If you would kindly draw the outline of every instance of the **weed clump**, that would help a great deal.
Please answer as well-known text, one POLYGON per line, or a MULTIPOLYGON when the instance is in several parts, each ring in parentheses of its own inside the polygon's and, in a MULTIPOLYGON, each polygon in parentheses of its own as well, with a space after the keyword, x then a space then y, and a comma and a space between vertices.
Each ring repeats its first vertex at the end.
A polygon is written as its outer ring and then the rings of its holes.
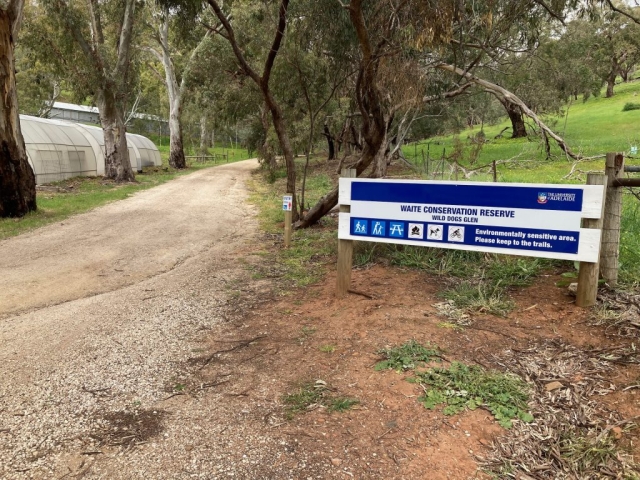
POLYGON ((348 410, 359 404, 359 400, 346 397, 333 395, 330 387, 322 380, 318 380, 314 382, 305 382, 300 385, 294 393, 288 394, 283 397, 287 418, 292 419, 295 415, 309 411, 319 407, 324 408, 331 412, 343 412, 348 410))
POLYGON ((474 410, 479 407, 483 407, 490 411, 501 426, 505 428, 511 428, 513 419, 519 419, 526 422, 532 421, 533 417, 527 410, 527 403, 529 399, 527 384, 517 376, 498 372, 487 371, 481 367, 474 365, 470 366, 454 361, 449 368, 433 368, 428 371, 416 374, 415 380, 426 388, 425 394, 418 399, 427 409, 433 409, 439 405, 444 404, 443 414, 448 415, 453 415, 467 409, 474 410))
POLYGON ((391 369, 399 372, 414 369, 420 363, 424 364, 435 360, 439 361, 440 355, 438 348, 429 345, 425 346, 419 343, 414 340, 410 340, 401 346, 383 349, 377 352, 385 359, 377 363, 374 367, 376 371, 391 369))

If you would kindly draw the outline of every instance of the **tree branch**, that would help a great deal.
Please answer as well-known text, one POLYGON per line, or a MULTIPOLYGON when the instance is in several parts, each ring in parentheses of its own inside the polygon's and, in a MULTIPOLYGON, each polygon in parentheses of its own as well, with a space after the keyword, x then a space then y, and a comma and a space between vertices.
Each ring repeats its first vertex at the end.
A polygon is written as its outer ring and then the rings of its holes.
POLYGON ((521 108, 522 113, 530 117, 539 128, 556 142, 560 148, 570 157, 576 160, 580 158, 580 156, 572 152, 564 140, 556 134, 540 120, 536 114, 518 97, 509 91, 497 85, 486 80, 481 79, 472 74, 452 65, 444 64, 438 64, 436 68, 454 73, 464 77, 470 82, 477 84, 489 92, 501 97, 507 101, 517 105, 521 108))
POLYGON ((289 0, 282 0, 279 9, 279 20, 275 37, 272 45, 266 60, 261 81, 264 85, 268 85, 271 74, 271 72, 283 38, 287 23, 287 12, 289 0))
POLYGON ((114 76, 117 80, 123 78, 129 65, 129 55, 133 30, 133 25, 135 13, 135 0, 126 0, 125 11, 123 17, 122 28, 120 35, 118 46, 118 55, 114 76))
POLYGON ((254 69, 249 65, 245 58, 243 53, 240 49, 236 39, 234 31, 228 19, 224 14, 218 4, 217 0, 207 0, 207 2, 213 10, 227 33, 227 38, 242 69, 249 77, 253 79, 256 84, 260 85, 261 79, 254 69))
POLYGON ((612 1, 613 0, 606 0, 602 3, 605 3, 608 7, 612 11, 624 16, 631 20, 635 23, 639 25, 640 25, 640 19, 634 16, 627 12, 616 7, 612 1))

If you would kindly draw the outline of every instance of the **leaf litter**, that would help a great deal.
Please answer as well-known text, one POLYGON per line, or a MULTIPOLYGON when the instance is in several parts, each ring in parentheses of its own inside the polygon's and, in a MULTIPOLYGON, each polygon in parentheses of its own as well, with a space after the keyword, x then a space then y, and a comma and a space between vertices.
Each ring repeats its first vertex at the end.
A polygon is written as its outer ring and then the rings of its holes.
MULTIPOLYGON (((574 479, 586 480, 615 478, 626 479, 640 478, 640 469, 631 456, 625 453, 615 433, 636 427, 634 418, 625 420, 592 398, 612 393, 616 387, 606 379, 612 370, 611 362, 602 358, 608 353, 601 350, 582 350, 558 341, 549 341, 524 349, 511 349, 494 359, 500 366, 519 375, 533 386, 529 408, 535 419, 531 424, 516 420, 508 433, 494 441, 493 449, 486 457, 478 459, 486 470, 500 478, 515 478, 519 480, 574 479)), ((637 352, 633 355, 627 351, 624 358, 638 360, 637 352)), ((621 355, 621 349, 617 349, 617 355, 621 355)))

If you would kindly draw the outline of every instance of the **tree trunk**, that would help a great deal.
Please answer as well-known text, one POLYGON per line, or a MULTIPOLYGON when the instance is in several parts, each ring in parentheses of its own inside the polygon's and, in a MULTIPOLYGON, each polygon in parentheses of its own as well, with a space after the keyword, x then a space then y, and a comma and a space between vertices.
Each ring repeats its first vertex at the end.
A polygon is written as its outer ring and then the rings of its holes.
POLYGON ((333 160, 335 157, 335 149, 334 140, 331 134, 327 125, 325 123, 324 127, 323 134, 327 139, 328 145, 328 161, 333 160))
POLYGON ((186 160, 184 152, 183 138, 181 122, 180 118, 181 114, 182 106, 181 98, 179 97, 170 102, 170 116, 169 120, 170 140, 170 149, 169 164, 172 168, 181 169, 186 168, 186 160))
POLYGON ((12 20, 10 10, 0 10, 0 85, 2 85, 2 94, 0 112, 0 217, 20 217, 37 208, 36 201, 35 176, 28 162, 23 137, 21 132, 18 111, 18 104, 15 77, 14 43, 12 35, 12 20))
POLYGON ((126 130, 122 113, 117 105, 114 90, 107 85, 96 92, 95 98, 99 111, 100 119, 104 135, 105 147, 105 178, 113 179, 117 182, 123 182, 136 181, 132 170, 131 165, 126 137, 126 130))
POLYGON ((277 169, 277 164, 274 152, 269 142, 269 132, 271 124, 269 120, 269 111, 266 107, 261 110, 261 121, 264 132, 264 140, 261 149, 261 154, 265 163, 266 163, 268 170, 273 173, 277 169))
POLYGON ((502 99, 501 102, 505 109, 508 115, 512 125, 512 134, 511 138, 526 138, 527 136, 526 126, 524 121, 522 112, 517 104, 512 103, 505 99, 502 99))
POLYGON ((287 172, 287 192, 293 195, 292 201, 293 221, 297 221, 298 217, 296 191, 296 172, 294 160, 294 154, 286 128, 284 119, 280 108, 273 97, 269 89, 268 85, 262 85, 263 94, 265 98, 265 102, 271 113, 272 120, 285 161, 287 172))
POLYGON ((616 73, 615 71, 612 71, 608 76, 606 80, 607 85, 605 98, 610 98, 614 96, 614 89, 615 85, 616 73))
POLYGON ((208 155, 207 144, 208 138, 207 123, 207 119, 205 115, 202 115, 200 119, 200 148, 199 150, 201 155, 208 155))
MULTIPOLYGON (((157 55, 158 59, 162 62, 165 72, 166 85, 169 101, 170 113, 169 117, 170 149, 169 164, 172 168, 181 169, 186 168, 186 160, 184 152, 183 135, 181 121, 182 105, 184 85, 184 77, 181 85, 178 85, 175 68, 170 56, 168 35, 169 27, 169 14, 165 11, 165 16, 159 30, 159 35, 158 39, 161 47, 162 53, 157 55)), ((187 74, 183 71, 183 75, 187 74)))

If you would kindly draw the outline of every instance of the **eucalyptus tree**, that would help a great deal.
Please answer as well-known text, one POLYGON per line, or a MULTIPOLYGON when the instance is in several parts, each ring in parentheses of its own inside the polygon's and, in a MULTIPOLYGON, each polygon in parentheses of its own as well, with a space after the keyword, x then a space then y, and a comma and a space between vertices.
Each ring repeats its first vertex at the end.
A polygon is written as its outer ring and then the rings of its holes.
POLYGON ((85 2, 72 2, 68 0, 43 0, 34 5, 33 16, 28 19, 29 28, 25 30, 25 42, 33 51, 38 53, 40 61, 50 64, 74 91, 76 98, 91 97, 98 109, 105 142, 105 177, 120 182, 133 181, 134 177, 127 148, 124 107, 136 81, 137 67, 133 44, 135 37, 134 25, 137 19, 137 0, 89 0, 85 2))
POLYGON ((0 80, 2 87, 2 94, 0 102, 0 143, 2 147, 0 154, 0 217, 19 217, 37 209, 36 200, 35 176, 28 162, 24 141, 20 127, 15 71, 15 44, 21 25, 24 4, 24 0, 8 0, 0 4, 0 80))
POLYGON ((209 38, 210 32, 193 20, 192 15, 183 15, 180 11, 172 12, 169 7, 150 5, 150 20, 149 25, 154 46, 148 45, 145 49, 152 53, 161 64, 164 70, 166 87, 168 96, 169 111, 170 149, 169 163, 172 167, 181 169, 186 167, 186 163, 184 151, 181 117, 185 95, 187 94, 187 84, 190 71, 198 60, 198 54, 209 38))

